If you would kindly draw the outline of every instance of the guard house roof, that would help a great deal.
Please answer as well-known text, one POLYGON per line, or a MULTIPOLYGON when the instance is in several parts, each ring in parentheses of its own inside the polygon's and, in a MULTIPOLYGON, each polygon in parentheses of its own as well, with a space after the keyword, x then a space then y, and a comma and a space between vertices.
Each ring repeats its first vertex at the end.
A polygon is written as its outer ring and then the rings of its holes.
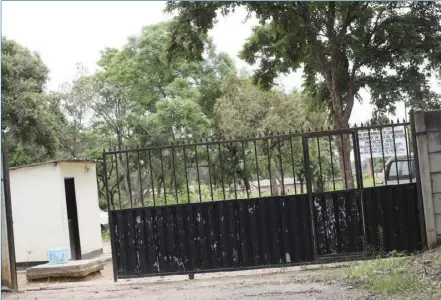
POLYGON ((10 168, 10 170, 20 169, 33 167, 51 164, 55 164, 56 165, 59 163, 91 163, 95 164, 100 161, 96 159, 86 158, 72 158, 68 159, 62 159, 46 161, 47 162, 36 163, 25 165, 13 167, 10 168))

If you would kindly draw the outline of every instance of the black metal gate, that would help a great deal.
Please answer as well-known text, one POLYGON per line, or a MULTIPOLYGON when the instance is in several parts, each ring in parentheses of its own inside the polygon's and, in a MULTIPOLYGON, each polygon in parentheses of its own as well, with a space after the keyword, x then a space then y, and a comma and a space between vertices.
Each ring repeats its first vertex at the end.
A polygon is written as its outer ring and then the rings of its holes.
POLYGON ((317 132, 298 133, 233 140, 210 140, 194 143, 184 143, 153 147, 110 151, 104 153, 104 168, 115 279, 157 275, 185 274, 298 264, 310 262, 323 257, 373 251, 413 251, 421 249, 421 236, 417 193, 414 173, 408 122, 384 125, 317 132), (384 170, 385 177, 379 182, 379 169, 384 170))
POLYGON ((357 130, 339 130, 328 132, 315 132, 303 134, 305 155, 308 193, 309 200, 312 205, 313 223, 315 239, 315 250, 318 256, 322 256, 345 253, 347 254, 361 252, 363 249, 363 242, 365 239, 365 231, 363 219, 362 190, 362 183, 360 159, 358 155, 354 155, 355 178, 353 175, 352 165, 346 165, 344 157, 342 160, 342 180, 340 189, 335 183, 335 175, 333 153, 335 153, 333 147, 337 143, 342 143, 347 139, 349 147, 347 153, 342 152, 342 158, 345 154, 350 157, 350 153, 359 154, 357 130), (324 138, 329 146, 329 157, 331 165, 332 183, 326 191, 324 186, 319 186, 318 183, 314 190, 312 186, 313 180, 313 174, 310 161, 311 157, 310 148, 310 144, 316 146, 318 151, 317 154, 319 169, 319 174, 315 174, 319 182, 323 182, 322 152, 319 145, 323 145, 324 138), (349 177, 344 175, 349 173, 349 177))

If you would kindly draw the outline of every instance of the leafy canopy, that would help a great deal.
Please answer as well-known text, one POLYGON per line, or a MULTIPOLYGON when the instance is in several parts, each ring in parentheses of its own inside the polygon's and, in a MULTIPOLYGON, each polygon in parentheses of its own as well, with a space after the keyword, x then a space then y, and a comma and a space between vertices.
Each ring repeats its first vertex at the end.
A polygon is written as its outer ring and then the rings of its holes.
POLYGON ((26 48, 2 36, 2 64, 1 68, 2 82, 2 143, 9 155, 11 165, 40 161, 55 156, 57 152, 61 128, 66 120, 60 111, 59 106, 60 99, 54 94, 45 94, 44 89, 48 74, 48 70, 37 53, 32 53, 26 48))
POLYGON ((354 103, 361 89, 367 89, 371 96, 371 101, 381 113, 394 110, 396 101, 405 100, 413 108, 434 108, 440 106, 439 96, 430 89, 429 80, 434 71, 438 72, 441 65, 441 4, 434 2, 223 2, 181 2, 168 2, 166 11, 179 13, 172 26, 173 39, 169 47, 170 57, 184 52, 189 58, 200 59, 204 48, 202 41, 216 22, 219 14, 226 15, 233 12, 236 7, 243 6, 260 21, 260 25, 254 28, 252 34, 244 45, 240 57, 251 64, 258 64, 259 68, 254 75, 255 82, 265 88, 270 88, 279 74, 286 73, 303 67, 305 86, 311 93, 313 99, 319 99, 329 106, 336 127, 347 127, 354 103))
POLYGON ((222 135, 228 137, 245 137, 257 135, 266 135, 278 133, 285 133, 296 130, 307 130, 320 124, 325 125, 327 117, 325 110, 318 107, 311 107, 308 103, 308 94, 294 91, 288 95, 276 89, 269 91, 262 90, 253 85, 249 78, 230 78, 225 84, 222 97, 217 100, 215 108, 215 120, 222 135))

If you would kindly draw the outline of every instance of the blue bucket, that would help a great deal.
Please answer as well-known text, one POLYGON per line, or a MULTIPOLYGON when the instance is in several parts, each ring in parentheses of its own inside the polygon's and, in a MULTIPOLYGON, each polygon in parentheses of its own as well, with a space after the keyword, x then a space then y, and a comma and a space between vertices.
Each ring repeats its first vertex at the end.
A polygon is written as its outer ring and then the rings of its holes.
POLYGON ((68 261, 68 248, 59 248, 55 249, 47 249, 47 255, 49 263, 50 264, 56 265, 57 264, 66 264, 68 261))

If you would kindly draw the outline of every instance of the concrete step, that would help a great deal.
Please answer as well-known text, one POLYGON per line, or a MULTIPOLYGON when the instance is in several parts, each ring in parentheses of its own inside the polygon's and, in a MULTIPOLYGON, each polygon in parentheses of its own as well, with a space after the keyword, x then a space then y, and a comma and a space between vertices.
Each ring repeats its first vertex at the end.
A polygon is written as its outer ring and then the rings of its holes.
POLYGON ((111 259, 111 255, 104 255, 97 258, 90 259, 84 260, 72 260, 65 264, 56 265, 46 264, 36 266, 26 269, 26 277, 28 281, 45 279, 50 278, 81 278, 93 273, 100 271, 104 269, 104 265, 111 259))

